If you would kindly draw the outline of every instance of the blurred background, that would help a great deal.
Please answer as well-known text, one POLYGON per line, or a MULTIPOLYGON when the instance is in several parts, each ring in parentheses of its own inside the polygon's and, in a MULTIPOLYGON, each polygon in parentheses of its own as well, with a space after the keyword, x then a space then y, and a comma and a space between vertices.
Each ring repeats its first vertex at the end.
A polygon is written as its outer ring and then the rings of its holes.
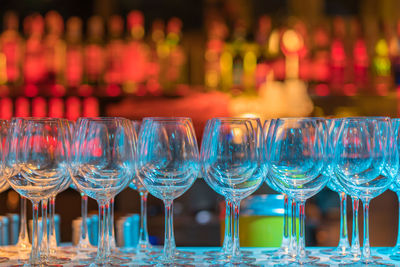
MULTIPOLYGON (((0 118, 8 119, 14 116, 40 116, 63 117, 74 120, 81 116, 121 116, 138 120, 147 116, 187 116, 193 119, 199 143, 206 120, 218 116, 255 116, 265 119, 288 116, 340 116, 381 115, 397 117, 400 106, 400 2, 396 0, 204 0, 85 0, 1 0, 0 27, 0 118)), ((220 244, 223 213, 222 199, 200 178, 187 193, 175 201, 175 232, 177 246, 216 246, 220 244)), ((336 246, 339 236, 339 202, 337 194, 326 189, 307 202, 307 244, 313 246, 336 246)), ((394 245, 397 228, 397 207, 395 194, 388 191, 371 202, 371 240, 373 247, 394 245)), ((72 221, 80 216, 80 198, 76 191, 70 189, 58 195, 56 209, 61 218, 61 241, 70 243, 72 236, 72 221)), ((160 200, 149 196, 149 231, 153 244, 162 244, 164 228, 163 206, 160 200)), ((129 213, 139 213, 139 195, 129 188, 116 197, 116 219, 129 213)), ((250 238, 253 223, 266 215, 261 211, 256 214, 244 211, 241 232, 245 236, 241 245, 253 246, 268 245, 250 238)), ((10 190, 0 194, 0 213, 18 213, 20 200, 14 191, 10 190)), ((281 225, 257 224, 257 232, 271 231, 268 227, 276 227, 276 231, 282 231, 281 225)), ((264 184, 255 194, 275 194, 264 184)), ((89 207, 90 214, 97 214, 97 204, 91 200, 89 207)), ((351 231, 351 209, 349 201, 349 226, 351 231)))

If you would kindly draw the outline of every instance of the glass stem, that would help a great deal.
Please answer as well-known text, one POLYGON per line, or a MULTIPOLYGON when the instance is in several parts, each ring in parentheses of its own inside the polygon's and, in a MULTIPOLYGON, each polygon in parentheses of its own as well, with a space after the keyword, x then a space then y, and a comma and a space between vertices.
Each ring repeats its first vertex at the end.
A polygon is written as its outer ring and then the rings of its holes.
POLYGON ((225 199, 225 223, 224 238, 223 245, 222 249, 224 254, 229 255, 230 255, 232 248, 232 202, 227 199, 225 199))
POLYGON ((289 225, 289 199, 287 195, 285 194, 283 194, 284 198, 284 208, 283 227, 283 236, 280 250, 284 251, 286 253, 290 252, 289 251, 290 240, 289 225))
POLYGON ((19 249, 24 250, 31 247, 31 246, 27 232, 27 200, 26 198, 21 196, 20 201, 21 205, 20 210, 20 225, 18 241, 16 245, 19 249))
POLYGON ((83 193, 81 193, 81 215, 82 219, 81 226, 81 232, 80 239, 78 245, 78 249, 83 249, 87 248, 91 246, 90 243, 88 235, 87 212, 88 214, 88 196, 83 193))
POLYGON ((297 234, 296 230, 297 212, 296 201, 295 203, 294 199, 291 199, 292 206, 291 207, 291 231, 290 248, 289 246, 291 256, 294 257, 297 255, 297 234))
POLYGON ((298 250, 297 257, 301 259, 307 258, 306 257, 306 253, 305 246, 306 248, 305 241, 305 201, 298 201, 299 211, 299 224, 300 222, 299 229, 299 233, 298 250))
POLYGON ((49 246, 48 244, 49 248, 51 254, 55 253, 57 249, 57 241, 55 225, 55 202, 56 198, 57 197, 53 196, 50 198, 49 209, 49 246))
POLYGON ((39 239, 39 235, 38 237, 39 231, 39 223, 38 219, 39 209, 39 202, 36 202, 32 201, 33 207, 33 215, 32 222, 33 220, 32 227, 32 247, 30 257, 30 261, 31 265, 40 264, 40 260, 39 239))
POLYGON ((107 259, 108 255, 109 257, 108 250, 109 244, 108 237, 107 239, 109 229, 107 224, 108 202, 104 201, 99 201, 98 206, 99 204, 99 230, 98 243, 98 247, 96 259, 96 263, 102 264, 106 263, 107 259))
POLYGON ((45 260, 48 256, 49 252, 48 241, 49 243, 48 236, 47 212, 48 206, 48 199, 45 199, 41 201, 42 211, 42 220, 40 244, 40 254, 41 258, 45 260))
POLYGON ((175 251, 175 243, 173 225, 173 200, 164 200, 165 210, 165 230, 164 251, 164 261, 172 261, 175 251))
POLYGON ((233 206, 233 216, 234 214, 233 221, 233 236, 232 253, 232 257, 235 258, 240 258, 241 254, 240 249, 239 227, 239 219, 240 205, 240 201, 234 201, 232 202, 233 206))
POLYGON ((363 234, 363 254, 362 254, 364 259, 370 259, 371 257, 370 249, 369 230, 369 200, 364 200, 366 201, 363 201, 364 223, 363 234))
POLYGON ((397 239, 396 244, 393 250, 394 251, 399 251, 400 249, 400 191, 397 191, 396 193, 398 200, 398 207, 399 211, 398 216, 399 216, 398 223, 398 228, 397 239))
POLYGON ((138 244, 140 249, 145 249, 150 247, 148 232, 147 227, 147 202, 148 192, 146 191, 141 191, 139 192, 141 203, 141 208, 140 213, 141 211, 140 220, 139 243, 138 244))
POLYGON ((348 237, 347 220, 347 204, 346 206, 347 200, 347 195, 343 192, 339 192, 340 204, 340 237, 338 247, 339 250, 342 255, 346 254, 350 246, 349 243, 348 237))
POLYGON ((110 249, 113 250, 116 248, 115 234, 114 223, 114 198, 113 198, 110 200, 109 207, 108 221, 109 225, 109 233, 110 249))
POLYGON ((353 215, 352 213, 353 218, 352 227, 352 237, 351 252, 354 257, 354 258, 358 258, 361 254, 359 238, 359 226, 358 219, 359 203, 359 199, 355 197, 352 197, 353 211, 353 215))

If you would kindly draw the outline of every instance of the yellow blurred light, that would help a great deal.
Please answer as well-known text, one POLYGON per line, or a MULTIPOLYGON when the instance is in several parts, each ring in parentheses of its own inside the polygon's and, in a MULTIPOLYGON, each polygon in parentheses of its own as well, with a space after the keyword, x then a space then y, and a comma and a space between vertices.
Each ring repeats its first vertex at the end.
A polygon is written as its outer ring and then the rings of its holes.
POLYGON ((387 43, 384 39, 380 39, 377 43, 375 47, 375 51, 378 56, 388 56, 389 52, 389 48, 387 43))
POLYGON ((287 30, 284 34, 282 38, 283 45, 285 46, 286 50, 288 50, 290 52, 296 52, 300 50, 303 47, 304 43, 303 39, 296 31, 292 30, 287 30))
POLYGON ((226 52, 222 53, 220 61, 220 67, 222 71, 227 72, 231 70, 232 70, 233 63, 233 59, 231 54, 229 52, 226 52))
POLYGON ((164 44, 161 44, 157 46, 157 55, 161 58, 165 58, 169 55, 170 51, 170 50, 169 46, 164 44))
POLYGON ((7 82, 7 78, 6 63, 6 58, 4 54, 2 53, 0 53, 0 84, 5 84, 7 82))
POLYGON ((137 39, 142 39, 144 35, 144 28, 141 26, 137 26, 139 27, 134 27, 131 29, 131 33, 134 38, 137 39))
POLYGON ((259 118, 260 116, 259 114, 251 113, 243 113, 245 114, 241 114, 240 117, 245 118, 259 118))
POLYGON ((249 51, 245 53, 243 67, 244 65, 244 72, 251 72, 255 70, 257 63, 257 59, 255 53, 251 51, 249 51))
POLYGON ((239 144, 242 143, 243 135, 243 131, 242 129, 238 127, 235 127, 232 129, 233 141, 235 144, 239 144))
POLYGON ((216 88, 218 85, 219 78, 218 77, 218 73, 215 71, 208 71, 210 72, 206 73, 206 86, 210 88, 216 88))
POLYGON ((271 55, 275 55, 279 53, 280 49, 279 44, 279 32, 276 30, 274 30, 271 34, 268 44, 268 51, 271 55))

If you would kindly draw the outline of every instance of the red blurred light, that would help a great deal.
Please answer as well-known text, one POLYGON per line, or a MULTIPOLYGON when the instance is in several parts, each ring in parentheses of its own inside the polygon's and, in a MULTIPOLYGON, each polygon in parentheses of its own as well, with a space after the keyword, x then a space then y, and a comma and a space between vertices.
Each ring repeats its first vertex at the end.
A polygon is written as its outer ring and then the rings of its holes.
POLYGON ((51 89, 51 93, 53 96, 60 97, 64 95, 65 95, 66 91, 65 87, 63 85, 59 84, 56 84, 52 85, 51 89))
POLYGON ((66 101, 66 118, 70 120, 74 120, 74 121, 80 117, 81 113, 81 100, 77 97, 69 97, 66 101))
POLYGON ((346 96, 355 96, 357 92, 357 88, 356 85, 352 84, 345 84, 343 88, 343 91, 346 96))
POLYGON ((32 84, 26 84, 24 88, 24 92, 25 96, 29 97, 33 97, 38 95, 39 91, 38 87, 36 85, 32 84))
POLYGON ((78 90, 78 94, 81 96, 89 96, 93 94, 93 87, 89 85, 85 84, 84 84, 80 86, 79 86, 78 90))
POLYGON ((315 93, 319 96, 327 96, 331 93, 330 92, 328 85, 324 84, 319 84, 315 86, 315 93))
POLYGON ((89 97, 83 100, 83 116, 86 117, 95 117, 99 116, 99 103, 97 98, 93 97, 89 97))
POLYGON ((28 99, 24 97, 20 97, 15 100, 15 116, 18 117, 29 117, 30 115, 30 104, 28 99))
POLYGON ((60 118, 64 117, 64 103, 62 99, 60 98, 53 98, 49 100, 49 116, 52 117, 56 118, 60 118))
POLYGON ((0 118, 3 119, 7 119, 5 120, 11 119, 11 118, 13 114, 13 103, 11 99, 7 97, 0 99, 0 118))
POLYGON ((108 85, 106 89, 106 93, 108 96, 115 97, 120 95, 121 94, 121 90, 119 86, 115 84, 111 84, 109 85, 108 85))
POLYGON ((35 117, 46 117, 47 115, 47 104, 45 99, 41 97, 37 97, 32 100, 32 116, 35 117))

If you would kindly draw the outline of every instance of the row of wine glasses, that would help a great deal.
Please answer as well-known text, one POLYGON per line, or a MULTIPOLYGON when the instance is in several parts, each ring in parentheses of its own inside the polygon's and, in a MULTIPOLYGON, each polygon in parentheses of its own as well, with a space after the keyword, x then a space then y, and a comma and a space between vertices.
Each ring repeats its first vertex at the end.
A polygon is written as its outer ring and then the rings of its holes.
MULTIPOLYGON (((29 264, 36 265, 44 263, 59 264, 75 260, 80 264, 123 264, 134 263, 140 265, 160 263, 168 266, 193 263, 192 253, 176 250, 173 226, 173 201, 189 189, 200 174, 213 190, 224 197, 226 202, 226 224, 225 239, 221 251, 208 251, 206 261, 211 264, 285 264, 307 264, 318 261, 318 257, 312 255, 305 249, 305 201, 327 186, 340 194, 342 212, 341 235, 338 249, 327 251, 333 260, 343 263, 376 263, 377 259, 371 256, 369 243, 368 224, 369 202, 391 186, 395 189, 399 167, 399 122, 385 117, 366 117, 326 120, 322 118, 283 118, 265 121, 263 126, 258 118, 215 118, 208 121, 203 135, 200 153, 191 118, 156 118, 144 118, 141 124, 122 118, 80 118, 75 124, 62 119, 44 118, 16 118, 4 124, 6 129, 3 138, 1 171, 11 187, 24 197, 32 201, 33 207, 32 245, 29 264), (87 244, 78 248, 76 259, 60 257, 55 242, 54 226, 39 237, 39 204, 42 203, 42 230, 47 228, 46 216, 48 200, 50 204, 49 220, 54 221, 55 196, 72 184, 83 196, 82 212, 85 213, 85 196, 97 200, 99 207, 99 237, 96 255, 92 256, 91 249, 87 244), (265 182, 276 191, 285 194, 284 235, 282 245, 278 250, 267 255, 267 262, 260 262, 248 252, 240 250, 239 229, 240 202, 258 189, 265 182), (116 249, 113 228, 113 198, 129 185, 140 193, 142 210, 139 248, 132 250, 116 249), (148 193, 162 200, 165 206, 165 239, 162 255, 149 245, 146 222, 146 201, 148 193), (364 203, 364 240, 361 252, 357 231, 353 231, 352 247, 348 244, 345 211, 345 195, 349 195, 354 199, 353 206, 357 217, 359 199, 364 203), (291 202, 292 226, 289 234, 289 206, 291 202), (297 213, 299 217, 299 234, 297 239, 296 224, 297 213)), ((87 230, 82 227, 82 243, 87 237, 87 230)), ((396 249, 392 258, 400 253, 396 249)))

